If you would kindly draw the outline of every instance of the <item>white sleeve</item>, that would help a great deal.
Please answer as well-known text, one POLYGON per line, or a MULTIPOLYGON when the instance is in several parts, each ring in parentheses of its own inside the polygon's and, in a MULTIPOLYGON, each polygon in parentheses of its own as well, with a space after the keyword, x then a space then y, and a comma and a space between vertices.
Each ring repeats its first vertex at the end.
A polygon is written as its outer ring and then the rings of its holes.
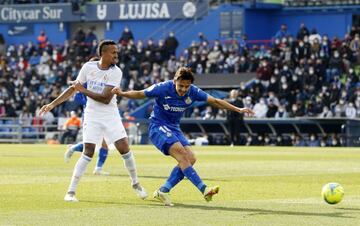
POLYGON ((121 70, 117 67, 115 67, 115 69, 111 71, 111 75, 106 83, 106 85, 110 86, 119 87, 121 82, 122 76, 123 75, 121 70))
POLYGON ((76 80, 80 81, 81 84, 83 84, 87 82, 86 76, 88 69, 88 67, 86 63, 81 67, 81 68, 79 73, 76 79, 76 80))

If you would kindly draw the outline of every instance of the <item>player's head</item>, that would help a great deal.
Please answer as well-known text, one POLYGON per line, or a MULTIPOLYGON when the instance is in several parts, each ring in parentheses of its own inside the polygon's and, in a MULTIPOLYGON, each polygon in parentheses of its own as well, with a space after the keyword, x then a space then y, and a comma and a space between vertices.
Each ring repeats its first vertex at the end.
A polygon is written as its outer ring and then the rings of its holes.
POLYGON ((177 71, 174 78, 174 82, 177 94, 180 96, 184 96, 188 91, 191 85, 194 81, 194 76, 190 68, 182 67, 180 67, 177 71))
POLYGON ((111 40, 104 40, 100 42, 98 48, 98 54, 101 58, 103 63, 107 64, 107 65, 111 66, 115 65, 118 61, 118 50, 117 46, 115 42, 111 40))

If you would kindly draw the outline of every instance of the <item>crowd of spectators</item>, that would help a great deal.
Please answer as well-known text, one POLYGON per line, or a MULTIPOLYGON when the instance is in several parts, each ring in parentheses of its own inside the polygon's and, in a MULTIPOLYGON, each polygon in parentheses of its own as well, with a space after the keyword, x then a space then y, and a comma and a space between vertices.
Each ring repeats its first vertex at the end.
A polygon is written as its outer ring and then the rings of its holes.
MULTIPOLYGON (((310 30, 302 23, 297 34, 289 34, 285 23, 274 36, 271 43, 250 46, 245 36, 236 40, 224 42, 207 40, 204 34, 199 33, 198 40, 194 40, 189 47, 177 54, 179 42, 172 31, 164 40, 137 40, 130 28, 126 27, 118 41, 119 45, 119 65, 123 71, 123 80, 121 85, 123 89, 143 89, 152 84, 172 78, 177 68, 181 66, 189 66, 196 74, 215 73, 227 74, 231 73, 254 72, 257 76, 251 84, 239 84, 238 97, 244 106, 255 110, 257 118, 279 118, 308 116, 325 118, 338 117, 354 118, 360 116, 360 90, 359 86, 360 38, 359 28, 354 26, 345 37, 329 37, 325 34, 320 34, 314 29, 310 30)), ((47 40, 46 31, 41 31, 37 39, 21 45, 6 45, 4 39, 0 36, 0 117, 14 117, 35 116, 39 107, 55 98, 68 86, 68 82, 75 79, 83 63, 96 54, 98 39, 92 29, 85 31, 80 26, 73 37, 62 45, 54 45, 47 40)), ((226 112, 217 110, 204 106, 187 111, 186 116, 206 119, 226 117, 226 112)), ((72 110, 80 113, 81 107, 75 101, 71 100, 54 110, 49 118, 49 124, 52 117, 67 116, 72 110)), ((137 107, 137 101, 122 101, 120 105, 122 111, 130 111, 137 107)))

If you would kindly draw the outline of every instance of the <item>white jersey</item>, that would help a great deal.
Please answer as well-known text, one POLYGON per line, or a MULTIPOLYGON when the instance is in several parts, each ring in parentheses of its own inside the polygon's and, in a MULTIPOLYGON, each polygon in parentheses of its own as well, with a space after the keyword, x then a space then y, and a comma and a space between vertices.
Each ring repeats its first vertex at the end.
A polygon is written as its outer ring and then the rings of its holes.
MULTIPOLYGON (((105 87, 108 86, 119 87, 122 77, 122 72, 119 67, 115 66, 110 68, 106 70, 100 69, 98 65, 99 61, 92 61, 84 64, 81 69, 77 78, 78 82, 79 80, 81 84, 87 84, 87 90, 91 91, 95 93, 102 93, 105 87)), ((85 118, 89 118, 93 119, 98 120, 106 118, 111 118, 115 116, 119 117, 119 112, 117 107, 116 94, 112 99, 109 104, 105 104, 87 97, 87 102, 85 110, 85 118)))

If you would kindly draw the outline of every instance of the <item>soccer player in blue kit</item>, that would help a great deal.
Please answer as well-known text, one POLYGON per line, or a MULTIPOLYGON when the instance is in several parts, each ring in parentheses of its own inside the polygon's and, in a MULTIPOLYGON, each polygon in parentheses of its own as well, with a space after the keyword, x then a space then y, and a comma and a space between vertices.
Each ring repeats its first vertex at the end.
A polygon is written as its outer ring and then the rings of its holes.
POLYGON ((165 155, 169 155, 178 161, 178 165, 174 167, 167 180, 160 189, 154 192, 154 198, 158 199, 168 206, 173 205, 169 196, 170 190, 176 185, 186 176, 199 190, 203 195, 206 201, 211 201, 213 196, 219 192, 219 186, 208 187, 199 176, 193 167, 196 159, 189 143, 181 131, 179 124, 185 110, 191 106, 196 101, 205 101, 211 105, 218 108, 251 115, 255 113, 251 109, 243 108, 239 108, 223 100, 212 97, 194 85, 193 86, 194 78, 190 68, 180 67, 176 73, 174 79, 156 84, 144 90, 122 92, 119 87, 112 88, 112 93, 116 94, 119 96, 136 99, 149 98, 155 98, 155 102, 153 111, 150 117, 149 134, 150 139, 155 146, 165 155))

